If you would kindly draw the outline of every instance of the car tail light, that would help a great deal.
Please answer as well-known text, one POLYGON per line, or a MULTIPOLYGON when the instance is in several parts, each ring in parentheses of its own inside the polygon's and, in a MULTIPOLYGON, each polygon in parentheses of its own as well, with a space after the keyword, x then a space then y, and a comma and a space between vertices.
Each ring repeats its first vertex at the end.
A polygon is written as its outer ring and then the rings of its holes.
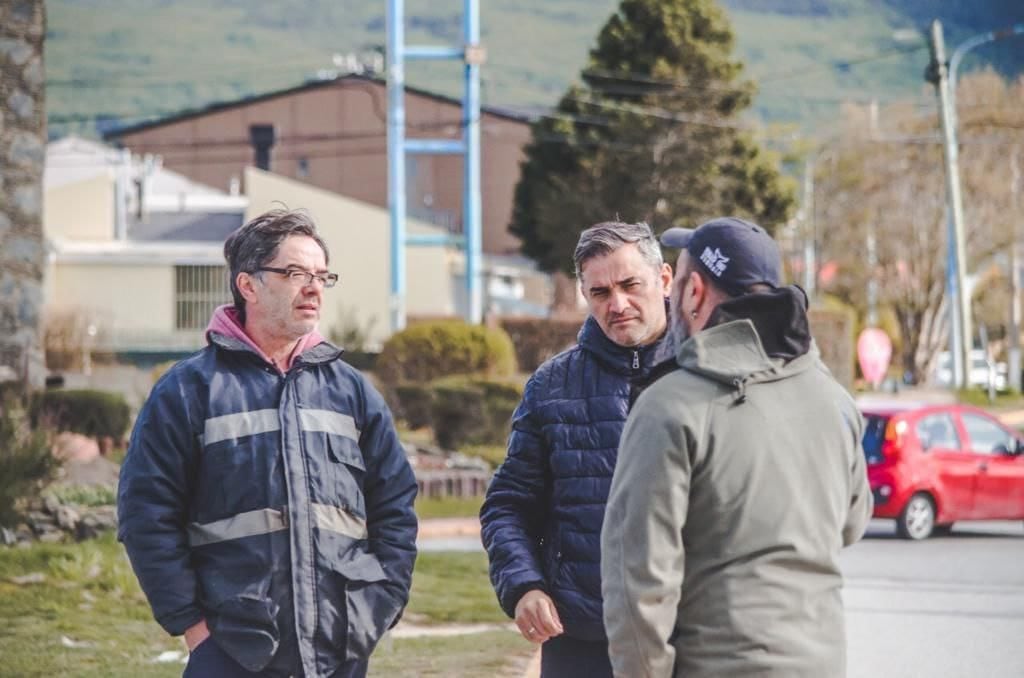
POLYGON ((905 420, 894 418, 890 419, 886 426, 885 433, 881 449, 881 455, 884 460, 892 461, 898 457, 906 439, 906 433, 908 429, 908 424, 905 420))

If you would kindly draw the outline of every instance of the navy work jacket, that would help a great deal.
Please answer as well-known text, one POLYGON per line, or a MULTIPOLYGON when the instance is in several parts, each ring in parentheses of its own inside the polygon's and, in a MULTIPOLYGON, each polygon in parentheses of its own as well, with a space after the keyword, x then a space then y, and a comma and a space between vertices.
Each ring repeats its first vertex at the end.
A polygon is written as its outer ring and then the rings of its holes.
POLYGON ((175 636, 205 617, 214 641, 245 668, 271 675, 329 676, 368 656, 383 633, 396 621, 407 601, 416 552, 415 479, 382 398, 359 373, 340 359, 341 350, 325 341, 303 352, 284 376, 241 341, 210 332, 208 347, 176 365, 158 382, 137 418, 121 473, 118 495, 119 534, 158 623, 175 636))

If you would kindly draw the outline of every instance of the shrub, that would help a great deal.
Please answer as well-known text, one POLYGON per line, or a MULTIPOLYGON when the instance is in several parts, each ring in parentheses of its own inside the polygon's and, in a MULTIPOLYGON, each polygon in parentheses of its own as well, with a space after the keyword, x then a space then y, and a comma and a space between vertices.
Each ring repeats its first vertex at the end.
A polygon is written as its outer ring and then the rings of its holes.
POLYGON ((150 379, 152 384, 155 385, 173 366, 177 364, 178 360, 170 360, 161 362, 153 366, 150 371, 150 379))
POLYGON ((33 494, 54 475, 60 463, 52 454, 46 432, 39 430, 31 430, 28 424, 28 417, 16 399, 6 398, 0 406, 0 470, 0 524, 4 526, 12 526, 17 522, 19 501, 33 494))
POLYGON ((116 488, 100 485, 63 485, 49 488, 48 493, 62 504, 70 504, 91 507, 116 505, 116 488))
POLYGON ((131 414, 127 401, 120 394, 91 390, 44 391, 34 399, 31 419, 34 426, 45 425, 58 431, 68 431, 82 434, 98 440, 105 437, 118 441, 123 438, 129 426, 131 414))
POLYGON ((821 354, 822 360, 839 382, 848 389, 852 389, 854 381, 854 368, 856 359, 854 329, 855 315, 851 309, 833 301, 818 307, 813 307, 807 312, 810 328, 821 354))
POLYGON ((394 388, 397 404, 397 416, 401 417, 412 430, 431 426, 433 422, 432 415, 432 410, 434 403, 434 389, 429 385, 411 383, 413 384, 400 384, 394 388))
POLYGON ((576 343, 577 336, 582 324, 583 318, 579 317, 553 318, 538 318, 506 317, 499 320, 501 326, 509 335, 514 345, 518 364, 521 370, 532 372, 546 360, 576 343))
POLYGON ((417 324, 395 334, 385 343, 376 365, 376 372, 383 384, 390 389, 403 382, 428 382, 443 376, 480 374, 495 377, 509 376, 515 373, 516 367, 514 347, 510 338, 504 331, 454 320, 444 320, 417 324))
POLYGON ((434 392, 434 402, 432 413, 436 441, 442 448, 455 449, 463 445, 500 445, 506 441, 510 428, 511 417, 522 396, 521 386, 510 382, 463 377, 440 380, 432 385, 434 392))

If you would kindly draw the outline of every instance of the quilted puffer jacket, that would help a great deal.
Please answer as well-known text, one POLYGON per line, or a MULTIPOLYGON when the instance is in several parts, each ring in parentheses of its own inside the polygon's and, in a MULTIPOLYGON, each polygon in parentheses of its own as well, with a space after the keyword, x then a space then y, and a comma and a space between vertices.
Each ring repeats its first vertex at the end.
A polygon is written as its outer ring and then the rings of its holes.
POLYGON ((175 636, 205 617, 215 642, 245 668, 266 675, 330 676, 366 658, 407 602, 416 549, 415 480, 383 400, 359 373, 339 359, 341 350, 324 341, 302 353, 283 375, 242 341, 211 332, 209 347, 173 367, 158 383, 138 416, 121 474, 118 497, 119 533, 158 623, 175 636))
POLYGON ((503 610, 512 617, 519 598, 530 589, 542 589, 553 598, 566 634, 584 640, 604 640, 600 574, 600 535, 620 438, 631 400, 631 392, 648 379, 659 343, 636 349, 619 346, 606 337, 593 317, 588 317, 578 336, 578 345, 550 359, 540 367, 526 384, 523 400, 514 413, 506 460, 495 473, 481 511, 482 539, 490 559, 490 576, 503 610))

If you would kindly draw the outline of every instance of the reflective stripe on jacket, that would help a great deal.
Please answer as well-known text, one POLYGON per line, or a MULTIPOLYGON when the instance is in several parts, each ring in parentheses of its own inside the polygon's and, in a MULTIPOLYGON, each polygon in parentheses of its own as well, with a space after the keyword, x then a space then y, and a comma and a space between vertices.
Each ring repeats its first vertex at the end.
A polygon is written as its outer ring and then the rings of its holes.
POLYGON ((174 636, 205 617, 216 642, 248 670, 284 675, 331 676, 344 662, 367 657, 385 630, 396 621, 407 600, 416 551, 415 480, 383 400, 362 375, 339 359, 341 351, 325 341, 303 353, 284 376, 238 340, 212 333, 209 347, 174 366, 157 384, 137 418, 121 474, 118 496, 119 534, 158 622, 174 636))

